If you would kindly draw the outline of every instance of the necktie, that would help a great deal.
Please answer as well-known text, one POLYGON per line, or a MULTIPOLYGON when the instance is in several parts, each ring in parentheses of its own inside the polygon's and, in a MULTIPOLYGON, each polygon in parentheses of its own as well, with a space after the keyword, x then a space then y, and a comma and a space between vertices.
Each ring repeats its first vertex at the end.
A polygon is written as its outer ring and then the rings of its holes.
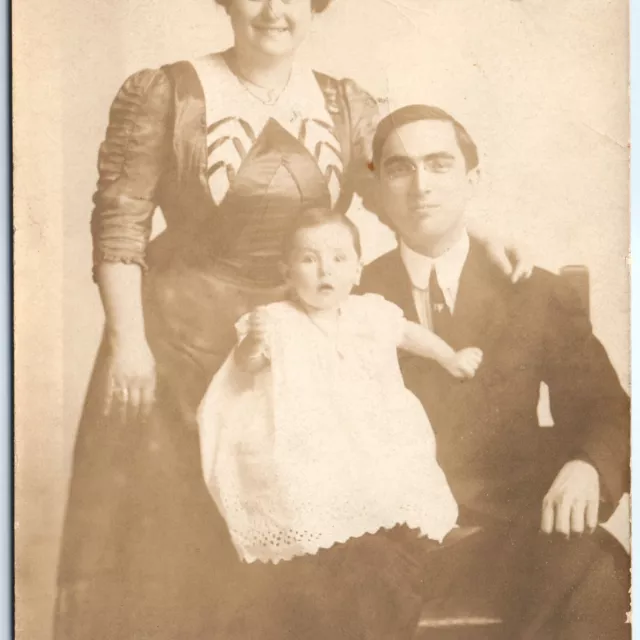
POLYGON ((435 267, 433 267, 429 279, 429 300, 433 331, 443 339, 447 340, 451 329, 452 315, 445 300, 444 294, 439 284, 435 267))

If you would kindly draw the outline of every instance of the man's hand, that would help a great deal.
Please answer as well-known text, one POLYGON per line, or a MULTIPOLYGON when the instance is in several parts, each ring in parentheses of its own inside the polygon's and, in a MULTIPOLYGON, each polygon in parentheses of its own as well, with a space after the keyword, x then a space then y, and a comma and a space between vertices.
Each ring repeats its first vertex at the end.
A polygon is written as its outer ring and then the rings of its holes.
POLYGON ((542 531, 549 534, 555 531, 568 537, 572 534, 582 534, 586 529, 591 533, 597 526, 600 495, 599 477, 596 469, 589 463, 577 460, 566 463, 557 476, 543 501, 541 527, 542 531))

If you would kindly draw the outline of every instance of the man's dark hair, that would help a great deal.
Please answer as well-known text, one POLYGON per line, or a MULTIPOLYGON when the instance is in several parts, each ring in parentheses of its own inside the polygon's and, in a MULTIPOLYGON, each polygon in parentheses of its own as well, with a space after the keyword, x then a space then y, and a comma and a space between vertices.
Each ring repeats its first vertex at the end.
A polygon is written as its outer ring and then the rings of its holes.
POLYGON ((403 107, 391 113, 381 120, 376 130, 373 141, 373 147, 372 164, 375 171, 379 171, 382 151, 389 136, 402 126, 416 122, 432 120, 450 122, 453 126, 458 144, 465 159, 467 171, 474 169, 479 165, 479 157, 476 145, 466 130, 455 118, 445 111, 437 107, 417 104, 403 107))

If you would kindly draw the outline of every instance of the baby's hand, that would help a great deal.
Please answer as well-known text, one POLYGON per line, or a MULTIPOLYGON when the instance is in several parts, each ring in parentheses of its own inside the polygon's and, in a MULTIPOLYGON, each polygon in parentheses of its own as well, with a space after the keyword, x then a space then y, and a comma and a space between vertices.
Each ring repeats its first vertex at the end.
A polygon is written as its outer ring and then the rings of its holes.
POLYGON ((455 353, 453 357, 445 364, 445 368, 455 377, 461 379, 469 379, 474 377, 483 359, 483 354, 481 350, 477 348, 465 348, 455 353))
POLYGON ((268 314, 264 307, 258 307, 248 315, 246 322, 246 335, 237 346, 235 350, 235 362, 241 370, 250 373, 257 373, 266 367, 269 362, 267 335, 269 320, 268 314))
POLYGON ((249 315, 249 333, 254 341, 261 344, 265 342, 269 323, 268 315, 264 307, 258 307, 249 315))

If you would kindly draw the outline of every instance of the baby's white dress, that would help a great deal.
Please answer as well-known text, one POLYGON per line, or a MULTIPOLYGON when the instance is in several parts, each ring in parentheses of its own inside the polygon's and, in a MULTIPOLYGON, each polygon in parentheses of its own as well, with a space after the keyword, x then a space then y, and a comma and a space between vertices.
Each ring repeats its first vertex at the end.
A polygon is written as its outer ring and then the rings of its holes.
MULTIPOLYGON (((440 541, 457 523, 457 505, 437 460, 433 431, 420 402, 404 386, 396 354, 406 320, 399 308, 378 295, 350 296, 341 307, 336 335, 330 337, 296 304, 285 300, 265 307, 270 322, 266 341, 271 365, 254 375, 239 371, 232 354, 214 378, 200 406, 199 419, 203 471, 208 489, 226 522, 235 547, 243 560, 276 562, 315 552, 355 537, 404 524, 440 541)), ((247 332, 247 315, 237 323, 239 341, 247 332)))

